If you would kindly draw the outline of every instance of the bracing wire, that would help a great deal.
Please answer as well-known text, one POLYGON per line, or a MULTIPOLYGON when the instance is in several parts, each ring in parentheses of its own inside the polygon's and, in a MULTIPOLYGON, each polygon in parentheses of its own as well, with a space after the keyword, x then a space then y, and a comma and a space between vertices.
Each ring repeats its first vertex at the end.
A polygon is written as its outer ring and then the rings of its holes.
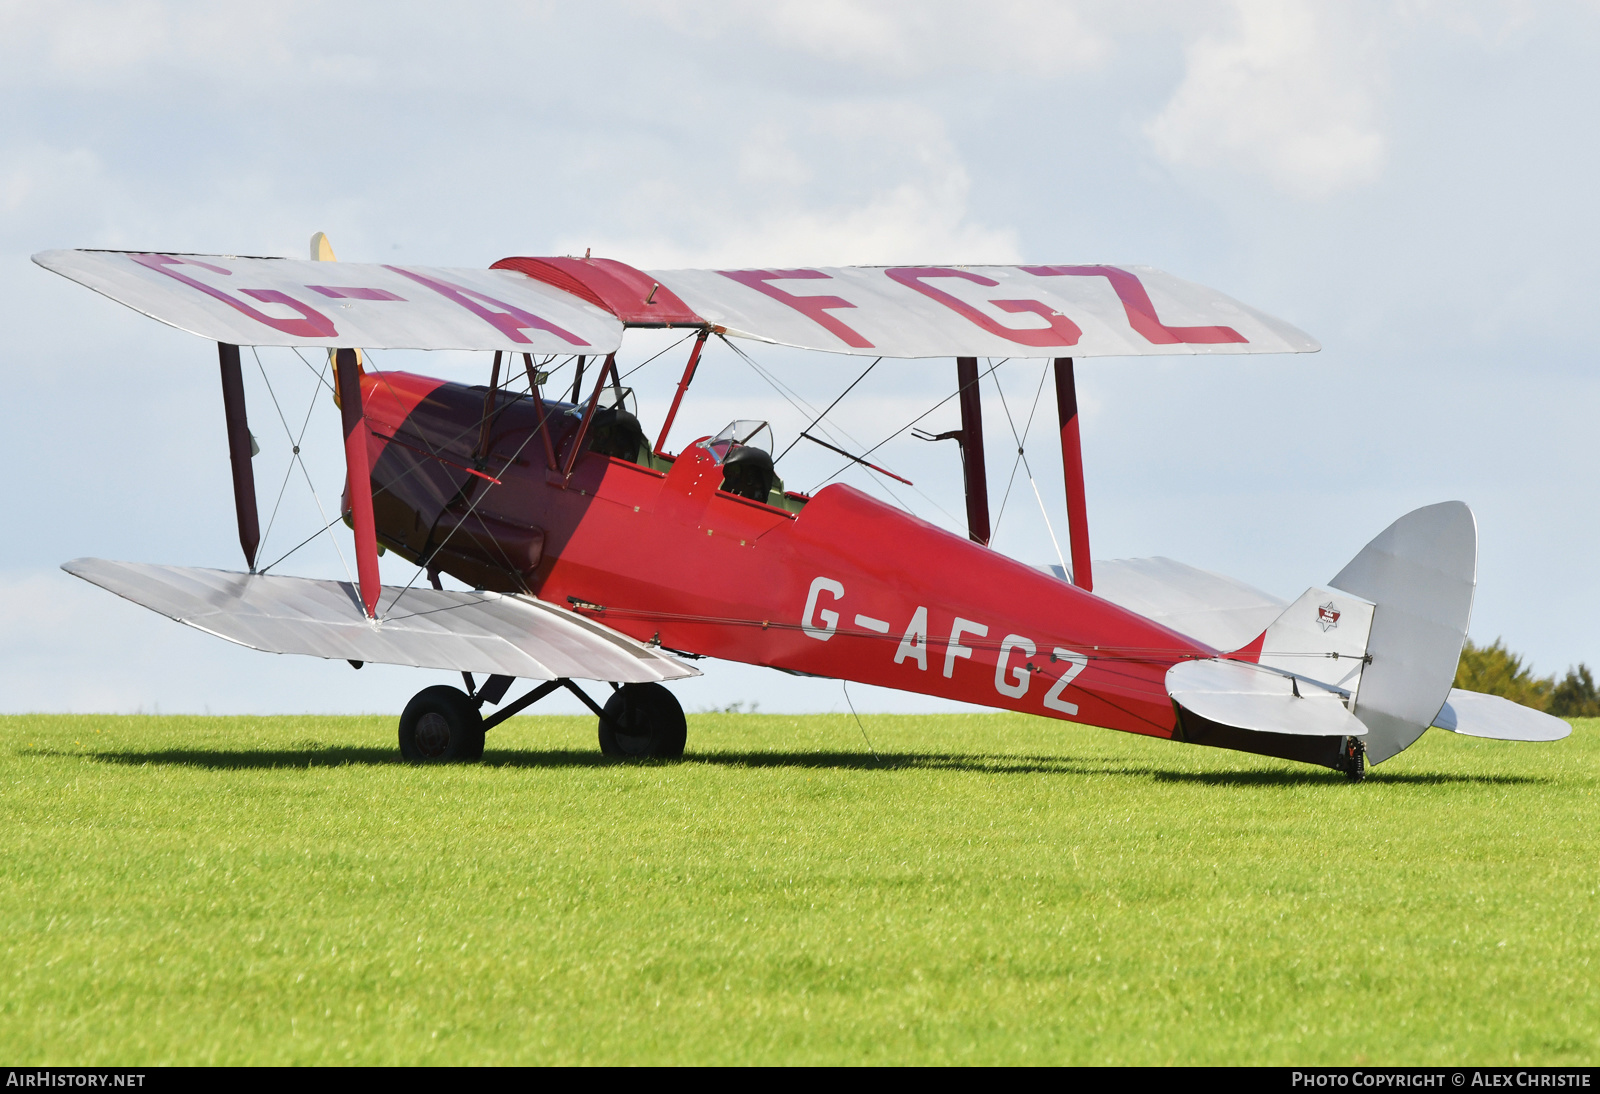
MULTIPOLYGON (((915 426, 946 403, 958 396, 962 389, 958 387, 957 390, 948 395, 898 429, 889 434, 885 438, 862 453, 863 457, 871 454, 915 426)), ((850 468, 852 464, 847 463, 817 485, 817 490, 839 475, 850 468)), ((992 365, 986 372, 979 375, 978 380, 993 372, 1012 359, 1006 358, 992 365)))
MULTIPOLYGON (((1021 436, 1001 505, 995 519, 991 541, 998 536, 999 529, 1014 481, 1017 469, 1022 465, 1026 440, 1031 432, 1031 425, 1037 410, 1048 368, 1048 364, 1042 375, 1029 416, 1021 436)), ((1010 418, 1003 391, 1000 390, 1002 405, 1006 410, 1009 424, 1010 418)), ((999 376, 996 372, 994 379, 997 389, 1001 389, 999 376)), ((1015 437, 1014 425, 1012 431, 1015 437)))
POLYGON ((881 758, 873 746, 861 720, 853 705, 848 692, 848 682, 841 679, 841 683, 846 701, 867 746, 875 761, 881 763, 881 758))
POLYGON ((667 353, 681 345, 699 333, 699 328, 693 328, 684 337, 673 343, 644 361, 620 374, 618 380, 625 379, 667 353))
MULTIPOLYGON (((826 415, 832 411, 876 366, 884 359, 881 355, 875 360, 845 388, 843 392, 830 403, 828 407, 815 417, 802 432, 802 434, 817 426, 826 415)), ((774 460, 774 464, 781 460, 798 442, 800 435, 795 438, 774 460)))
MULTIPOLYGON (((494 487, 490 485, 477 494, 454 528, 450 530, 418 568, 417 571, 390 604, 384 618, 391 618, 401 599, 414 587, 417 580, 430 565, 435 557, 465 525, 468 518, 474 514, 479 505, 494 487)), ((508 462, 513 464, 540 431, 530 431, 528 435, 512 454, 508 462)))
POLYGON ((861 442, 835 423, 821 422, 826 413, 819 415, 809 402, 778 379, 773 373, 762 366, 747 353, 724 336, 718 335, 720 339, 796 410, 815 423, 820 423, 821 430, 835 440, 840 436, 857 448, 863 447, 861 442))
MULTIPOLYGON (((294 460, 298 456, 321 390, 320 384, 313 386, 306 413, 298 437, 288 430, 288 423, 284 422, 291 444, 291 459, 285 470, 285 475, 277 495, 267 529, 263 534, 259 550, 263 550, 273 528, 295 466, 294 460)), ((265 384, 276 405, 277 399, 255 346, 250 348, 265 384)), ((284 420, 280 406, 279 411, 280 420, 284 420)), ((318 379, 322 378, 320 373, 318 379)))
MULTIPOLYGON (((958 387, 956 391, 943 398, 874 445, 861 454, 864 458, 912 428, 952 399, 957 397, 962 389, 958 387)), ((812 492, 819 489, 853 466, 851 463, 846 463, 814 487, 812 492)), ((986 372, 979 375, 978 380, 994 371, 1012 359, 1006 358, 991 366, 986 372)), ((930 498, 928 500, 955 523, 959 525, 958 521, 930 498)))
MULTIPOLYGON (((275 408, 293 448, 290 469, 298 465, 310 490, 313 500, 324 523, 322 529, 265 567, 260 568, 258 572, 264 574, 285 560, 296 551, 331 527, 334 522, 329 521, 320 497, 302 457, 300 444, 295 440, 295 435, 284 414, 281 405, 260 361, 256 348, 252 346, 252 353, 262 374, 275 408)), ((336 538, 331 540, 349 581, 355 580, 336 538)), ((311 371, 316 372, 302 356, 301 359, 311 371)), ((325 383, 321 374, 317 374, 319 383, 325 383)), ((306 416, 309 423, 310 410, 306 416)), ((300 356, 297 349, 295 355, 300 356)))
MULTIPOLYGON (((305 479, 322 520, 322 526, 266 566, 257 571, 263 574, 274 568, 341 522, 339 518, 329 519, 301 453, 301 446, 322 387, 333 389, 326 379, 326 367, 320 372, 295 349, 296 355, 316 377, 317 385, 315 389, 298 437, 288 422, 279 398, 266 373, 258 354, 252 346, 252 352, 274 405, 275 409, 292 447, 292 458, 274 508, 273 521, 275 519, 289 479, 293 477, 294 467, 298 465, 305 479)), ((391 614, 401 597, 415 584, 439 550, 443 548, 460 528, 459 526, 447 535, 417 570, 410 581, 390 605, 391 614)), ((349 580, 355 580, 351 573, 349 562, 345 558, 336 536, 332 543, 349 580)), ((458 441, 481 427, 481 420, 464 429, 460 435, 447 442, 458 441)), ((473 502, 463 516, 463 520, 473 514, 485 495, 480 494, 473 502)), ((534 437, 531 433, 512 456, 513 461, 518 458, 534 437)), ((541 364, 548 366, 555 357, 555 354, 541 364)), ((372 370, 381 376, 381 370, 372 370)), ((272 522, 269 522, 268 530, 271 531, 272 522)), ((426 442, 428 438, 420 438, 426 442)))
MULTIPOLYGON (((1056 552, 1064 573, 1069 572, 1066 562, 1029 464, 1025 452, 1026 431, 1019 437, 997 374, 994 380, 1011 433, 1018 446, 1018 457, 1027 475, 1053 546, 1056 552)), ((1040 397, 1049 365, 1046 364, 1035 399, 1028 421, 1029 430, 1040 397)))
MULTIPOLYGON (((822 419, 828 411, 818 414, 806 400, 778 381, 741 349, 732 343, 724 336, 719 336, 722 341, 742 359, 782 397, 795 409, 813 420, 811 429, 821 423, 822 430, 832 436, 836 431, 857 448, 862 447, 862 443, 836 424, 822 423, 822 419)), ((868 481, 884 491, 896 505, 906 512, 915 514, 915 510, 897 495, 879 475, 871 474, 868 481)), ((939 503, 913 484, 910 488, 953 523, 958 523, 955 517, 942 507, 939 503)), ((856 465, 852 462, 831 475, 811 491, 812 493, 840 474, 856 465)), ((865 371, 857 382, 866 375, 865 371)), ((867 371, 872 371, 870 365, 867 371)))

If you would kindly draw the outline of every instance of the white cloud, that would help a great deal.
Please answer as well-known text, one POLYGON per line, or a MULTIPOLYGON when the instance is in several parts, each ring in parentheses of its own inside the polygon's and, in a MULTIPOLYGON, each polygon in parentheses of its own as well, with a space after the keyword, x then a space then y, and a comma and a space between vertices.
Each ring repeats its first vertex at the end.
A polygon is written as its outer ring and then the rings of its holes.
MULTIPOLYGON (((771 43, 837 62, 864 67, 900 78, 956 68, 1050 77, 1102 64, 1113 52, 1111 38, 1091 25, 1082 13, 1089 5, 1033 0, 993 0, 980 6, 958 0, 926 0, 913 4, 868 0, 774 0, 761 4, 678 4, 666 10, 675 22, 707 34, 722 34, 735 27, 752 26, 771 43)), ((653 13, 662 10, 659 4, 649 5, 653 13)))
POLYGON ((1228 167, 1264 174, 1275 186, 1301 197, 1318 198, 1377 179, 1385 162, 1385 140, 1378 124, 1377 51, 1361 40, 1344 21, 1342 8, 1283 0, 1235 0, 1236 26, 1228 36, 1205 34, 1188 46, 1186 74, 1169 103, 1144 129, 1159 155, 1174 166, 1228 167))
POLYGON ((961 154, 936 113, 904 102, 859 101, 808 109, 791 128, 763 120, 733 142, 738 168, 721 201, 680 193, 685 184, 658 177, 640 181, 639 207, 691 210, 669 235, 642 233, 599 240, 563 240, 557 250, 577 253, 594 244, 603 253, 627 257, 634 265, 799 265, 880 264, 924 261, 1009 262, 1021 259, 1016 231, 975 223, 969 205, 971 182, 961 154))

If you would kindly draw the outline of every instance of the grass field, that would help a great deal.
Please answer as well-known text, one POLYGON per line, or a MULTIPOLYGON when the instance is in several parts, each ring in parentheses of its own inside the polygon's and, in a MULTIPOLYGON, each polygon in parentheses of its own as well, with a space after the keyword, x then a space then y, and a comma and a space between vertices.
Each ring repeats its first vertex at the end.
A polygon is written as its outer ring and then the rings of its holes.
POLYGON ((675 1062, 1454 1063, 1593 1064, 1600 1059, 1600 719, 1556 745, 1516 745, 1432 734, 1357 786, 1330 772, 1236 754, 1002 714, 866 717, 877 761, 849 716, 692 715, 686 762, 620 766, 599 758, 591 718, 520 718, 492 732, 482 766, 415 769, 397 762, 393 718, 20 716, 0 719, 0 802, 6 833, 0 891, 0 1057, 14 1064, 675 1062))

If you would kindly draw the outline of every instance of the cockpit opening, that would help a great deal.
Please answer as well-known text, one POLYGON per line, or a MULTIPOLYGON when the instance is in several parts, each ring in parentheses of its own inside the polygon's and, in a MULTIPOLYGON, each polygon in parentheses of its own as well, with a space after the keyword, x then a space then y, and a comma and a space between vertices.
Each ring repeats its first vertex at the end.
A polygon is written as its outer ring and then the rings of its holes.
POLYGON ((724 477, 719 489, 752 500, 796 513, 803 507, 806 499, 786 494, 783 481, 776 473, 772 455, 773 439, 772 431, 767 422, 756 420, 735 420, 714 437, 703 443, 723 469, 724 477))

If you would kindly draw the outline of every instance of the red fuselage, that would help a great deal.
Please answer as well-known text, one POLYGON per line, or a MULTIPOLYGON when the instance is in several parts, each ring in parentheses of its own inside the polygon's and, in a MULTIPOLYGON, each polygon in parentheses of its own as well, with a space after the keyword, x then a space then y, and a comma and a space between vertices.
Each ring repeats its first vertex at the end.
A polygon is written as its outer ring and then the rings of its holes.
POLYGON ((1217 655, 1212 649, 1055 578, 842 485, 825 486, 795 512, 720 490, 723 473, 712 450, 697 442, 674 459, 634 462, 583 450, 562 475, 580 421, 570 405, 499 393, 486 435, 482 429, 487 391, 403 373, 369 373, 363 377, 377 536, 387 548, 479 587, 531 594, 590 615, 623 633, 674 650, 892 688, 1160 737, 1173 737, 1176 717, 1164 685, 1166 670, 1179 660, 1217 655))

